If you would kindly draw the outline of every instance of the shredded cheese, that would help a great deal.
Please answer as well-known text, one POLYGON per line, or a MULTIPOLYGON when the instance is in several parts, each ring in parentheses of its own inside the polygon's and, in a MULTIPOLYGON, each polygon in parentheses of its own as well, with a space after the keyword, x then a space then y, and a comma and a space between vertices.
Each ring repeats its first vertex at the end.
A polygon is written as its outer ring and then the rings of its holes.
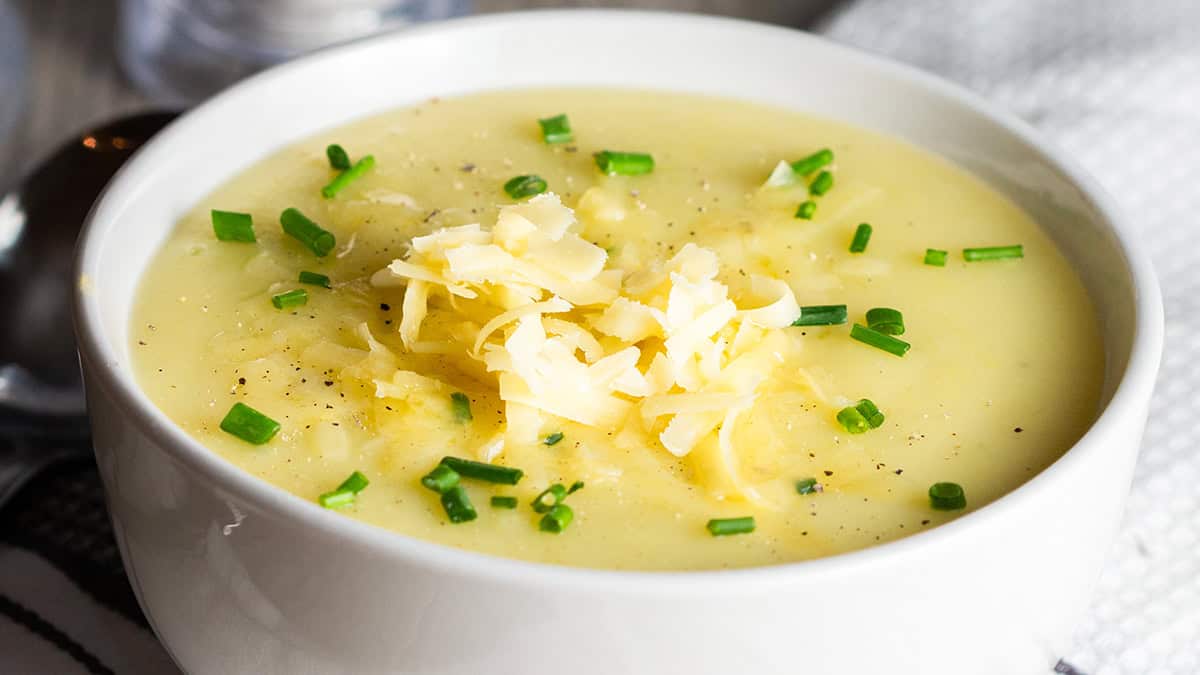
MULTIPOLYGON (((715 442, 729 480, 750 500, 762 499, 738 478, 731 431, 739 415, 754 405, 766 374, 779 363, 788 342, 776 335, 800 314, 791 286, 779 279, 755 275, 745 296, 737 299, 720 279, 720 264, 715 252, 689 243, 667 261, 628 270, 614 267, 606 251, 576 233, 574 214, 554 193, 546 193, 519 204, 502 207, 493 227, 472 224, 443 229, 413 239, 410 252, 371 277, 376 286, 405 286, 399 332, 406 351, 472 360, 490 378, 505 408, 505 428, 477 452, 487 461, 502 453, 506 443, 535 443, 542 428, 554 417, 605 429, 626 440, 647 432, 671 455, 685 457, 703 441, 715 442)), ((427 391, 431 384, 412 380, 417 374, 401 371, 375 381, 377 396, 402 398, 418 386, 427 391)), ((583 200, 593 209, 602 197, 594 193, 583 200)))

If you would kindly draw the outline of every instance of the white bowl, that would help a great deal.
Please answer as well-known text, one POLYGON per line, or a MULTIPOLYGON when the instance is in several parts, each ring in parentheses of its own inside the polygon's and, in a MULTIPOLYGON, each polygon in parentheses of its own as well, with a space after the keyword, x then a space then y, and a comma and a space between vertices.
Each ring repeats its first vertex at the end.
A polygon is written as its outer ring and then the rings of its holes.
POLYGON ((179 665, 191 673, 401 672, 428 675, 512 675, 555 670, 577 675, 751 673, 1046 673, 1063 654, 1121 516, 1163 342, 1161 303, 1154 275, 1111 201, 1078 167, 1015 119, 933 77, 792 30, 700 16, 598 11, 566 11, 486 16, 410 30, 319 53, 252 78, 182 117, 141 150, 97 203, 79 244, 76 324, 99 462, 121 551, 135 591, 153 627, 179 665), (1108 364, 1103 413, 1083 439, 1051 467, 1002 499, 942 527, 874 548, 810 562, 734 571, 671 573, 597 571, 527 563, 453 549, 387 532, 328 511, 244 473, 184 434, 141 393, 131 371, 127 324, 138 278, 182 212, 233 174, 295 140, 350 119, 432 97, 488 89, 550 85, 620 86, 711 93, 799 109, 891 133, 941 154, 981 176, 1036 217, 1077 267, 1100 313, 1108 364))

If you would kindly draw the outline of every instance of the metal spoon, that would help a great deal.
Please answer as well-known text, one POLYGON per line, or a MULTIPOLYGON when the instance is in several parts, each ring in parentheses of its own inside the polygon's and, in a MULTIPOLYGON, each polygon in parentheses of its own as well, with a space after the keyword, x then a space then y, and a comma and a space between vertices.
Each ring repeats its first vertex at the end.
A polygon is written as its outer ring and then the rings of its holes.
POLYGON ((70 315, 71 265, 76 238, 86 215, 103 188, 138 147, 179 115, 163 111, 125 117, 86 132, 64 145, 8 193, 0 197, 0 289, 5 301, 0 302, 0 421, 0 507, 32 476, 55 461, 89 453, 87 420, 70 315))

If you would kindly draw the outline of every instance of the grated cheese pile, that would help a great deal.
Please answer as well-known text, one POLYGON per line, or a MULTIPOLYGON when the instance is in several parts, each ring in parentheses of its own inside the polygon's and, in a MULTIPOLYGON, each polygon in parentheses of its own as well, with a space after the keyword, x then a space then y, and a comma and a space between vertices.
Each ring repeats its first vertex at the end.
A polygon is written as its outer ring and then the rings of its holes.
POLYGON ((801 312, 791 289, 782 279, 754 276, 735 302, 729 287, 718 280, 719 267, 716 253, 689 243, 670 259, 636 271, 610 267, 607 251, 577 235, 575 214, 551 192, 522 203, 503 207, 490 231, 476 224, 445 228, 412 240, 410 253, 373 275, 371 282, 378 287, 405 286, 399 334, 407 351, 457 356, 482 366, 505 405, 505 436, 512 442, 532 442, 552 416, 611 431, 639 430, 652 437, 673 455, 683 457, 715 433, 725 460, 732 464, 731 432, 738 416, 753 405, 768 374, 782 362, 793 343, 778 330, 790 325, 801 312))

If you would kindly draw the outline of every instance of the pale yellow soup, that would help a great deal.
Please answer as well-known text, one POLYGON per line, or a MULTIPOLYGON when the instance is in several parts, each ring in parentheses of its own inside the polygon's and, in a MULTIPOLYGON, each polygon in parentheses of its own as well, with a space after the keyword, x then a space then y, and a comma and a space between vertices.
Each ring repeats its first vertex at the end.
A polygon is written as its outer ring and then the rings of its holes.
POLYGON ((132 350, 140 385, 172 420, 223 459, 301 498, 314 501, 357 469, 371 484, 338 513, 421 539, 506 557, 587 567, 626 569, 706 569, 783 563, 851 551, 925 530, 994 501, 1048 466, 1077 440, 1096 416, 1104 363, 1094 310, 1079 280, 1052 242, 1024 212, 974 177, 932 154, 875 133, 789 111, 717 98, 638 91, 554 89, 487 93, 425 102, 321 133, 258 162, 199 203, 179 222, 145 274, 132 318, 132 350), (410 354, 398 335, 404 287, 373 288, 370 276, 407 253, 411 238, 451 226, 495 223, 508 178, 538 173, 579 219, 573 230, 608 250, 608 265, 629 271, 659 265, 690 242, 715 251, 730 289, 755 273, 786 280, 800 305, 846 304, 853 324, 872 306, 901 309, 911 350, 901 358, 849 338, 849 325, 780 328, 789 348, 731 434, 741 482, 755 497, 730 489, 707 448, 677 458, 648 435, 543 416, 542 434, 563 433, 559 444, 507 442, 493 461, 526 472, 517 487, 464 480, 478 519, 451 525, 436 495, 418 482, 445 455, 475 459, 506 425, 495 381, 461 354, 410 354), (812 221, 793 217, 804 187, 762 188, 777 161, 798 159, 826 146, 835 152, 834 187, 820 198, 812 221), (360 364, 369 354, 362 323, 403 368, 437 379, 445 387, 402 400, 380 396, 360 364), (265 445, 253 446, 218 429, 226 412, 239 400, 279 421, 283 429, 265 445), (567 499, 575 520, 559 535, 543 532, 529 502, 552 482, 587 484, 567 499), (280 212, 296 207, 337 236, 337 251, 321 259, 280 230, 280 212), (331 200, 319 191, 334 176, 323 150, 336 141, 355 158, 371 153, 377 166, 331 200), (591 154, 606 149, 652 153, 654 173, 633 177, 605 177, 591 154), (214 238, 210 209, 246 212, 254 218, 257 243, 222 242, 214 238), (849 435, 836 421, 837 410, 865 396, 887 415, 881 428, 849 435), (939 480, 963 485, 969 505, 959 512, 932 509, 927 490, 939 480), (963 247, 1023 244, 1021 260, 964 263, 963 247), (544 144, 536 119, 568 113, 575 141, 544 144), (711 518, 754 516, 754 533, 714 538, 704 527, 711 518), (272 295, 295 288, 308 290, 307 305, 282 312, 271 304, 272 295), (874 226, 868 249, 859 255, 847 251, 854 229, 863 221, 874 226), (470 396, 473 421, 457 421, 446 391, 470 396), (295 283, 301 269, 331 276, 332 290, 295 283), (927 247, 950 251, 944 268, 922 264, 927 247), (491 495, 518 496, 519 507, 508 511, 488 505, 491 495), (824 491, 799 495, 794 484, 812 476, 824 491))

